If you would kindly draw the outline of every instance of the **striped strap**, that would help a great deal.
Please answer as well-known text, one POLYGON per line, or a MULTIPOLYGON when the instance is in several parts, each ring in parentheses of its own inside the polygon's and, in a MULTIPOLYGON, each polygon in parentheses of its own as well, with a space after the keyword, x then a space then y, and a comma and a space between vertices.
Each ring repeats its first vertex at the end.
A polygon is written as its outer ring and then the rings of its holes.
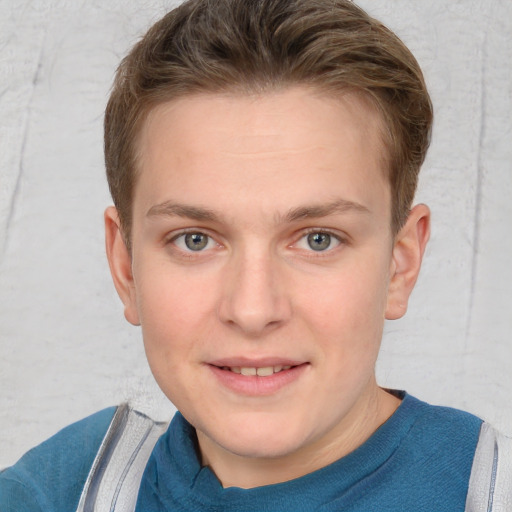
POLYGON ((143 414, 130 408, 127 404, 122 404, 117 409, 97 454, 85 483, 76 512, 134 512, 137 500, 141 479, 150 455, 158 439, 167 428, 167 423, 155 422, 143 414))
POLYGON ((501 434, 487 423, 483 423, 481 429, 473 463, 466 503, 465 512, 512 512, 512 439, 501 434))

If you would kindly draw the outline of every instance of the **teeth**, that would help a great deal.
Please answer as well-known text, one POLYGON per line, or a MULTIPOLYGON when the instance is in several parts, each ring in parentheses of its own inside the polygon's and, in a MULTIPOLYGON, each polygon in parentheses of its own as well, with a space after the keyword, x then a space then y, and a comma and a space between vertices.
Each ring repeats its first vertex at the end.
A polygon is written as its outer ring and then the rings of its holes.
POLYGON ((287 370, 292 367, 289 365, 281 366, 283 365, 275 365, 277 366, 261 367, 258 368, 254 367, 223 367, 224 370, 228 370, 234 373, 239 374, 246 376, 258 376, 263 377, 270 376, 283 370, 287 370))
POLYGON ((275 372, 274 371, 273 367, 264 367, 260 368, 257 368, 257 375, 263 377, 271 375, 275 372))

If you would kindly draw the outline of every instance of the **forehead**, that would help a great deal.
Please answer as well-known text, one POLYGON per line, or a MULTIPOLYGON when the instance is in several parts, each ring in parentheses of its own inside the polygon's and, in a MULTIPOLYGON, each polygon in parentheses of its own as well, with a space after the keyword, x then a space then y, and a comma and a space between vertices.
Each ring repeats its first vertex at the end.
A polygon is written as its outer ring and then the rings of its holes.
POLYGON ((376 108, 357 94, 348 92, 336 98, 317 91, 298 87, 282 91, 258 95, 200 94, 184 97, 155 107, 150 113, 141 131, 139 142, 140 173, 134 196, 146 209, 177 195, 194 203, 210 203, 213 196, 232 203, 240 196, 244 202, 257 198, 261 208, 292 208, 311 201, 311 195, 316 193, 320 200, 329 201, 343 195, 348 201, 365 202, 369 184, 378 184, 386 202, 389 198, 384 148, 382 142, 382 119, 376 108))
POLYGON ((148 135, 153 138, 156 131, 172 131, 172 123, 178 126, 177 132, 182 140, 187 139, 191 132, 209 131, 211 122, 215 123, 218 139, 213 142, 222 143, 223 134, 236 125, 244 129, 239 135, 251 135, 266 134, 273 129, 280 132, 281 137, 287 133, 281 129, 295 125, 294 135, 302 128, 309 129, 307 125, 320 121, 326 128, 319 133, 309 131, 309 136, 313 141, 317 133, 322 136, 329 134, 336 138, 340 129, 347 134, 357 135, 356 131, 368 137, 368 143, 375 144, 376 149, 385 150, 382 136, 384 125, 381 113, 366 93, 347 90, 334 95, 316 88, 297 86, 260 94, 227 93, 200 93, 183 96, 157 105, 150 110, 142 127, 138 142, 138 149, 143 152, 147 149, 148 135), (332 111, 334 105, 336 112, 332 111))

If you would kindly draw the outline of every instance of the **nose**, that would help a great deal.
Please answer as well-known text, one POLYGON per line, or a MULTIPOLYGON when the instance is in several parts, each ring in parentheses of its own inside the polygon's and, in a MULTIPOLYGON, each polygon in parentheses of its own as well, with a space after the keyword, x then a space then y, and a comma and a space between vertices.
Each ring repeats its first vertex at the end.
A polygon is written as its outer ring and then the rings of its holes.
POLYGON ((248 336, 257 337, 277 328, 288 320, 291 314, 291 307, 286 288, 278 261, 269 254, 250 254, 246 252, 231 260, 226 268, 222 285, 222 296, 219 308, 219 316, 222 322, 238 329, 248 336))

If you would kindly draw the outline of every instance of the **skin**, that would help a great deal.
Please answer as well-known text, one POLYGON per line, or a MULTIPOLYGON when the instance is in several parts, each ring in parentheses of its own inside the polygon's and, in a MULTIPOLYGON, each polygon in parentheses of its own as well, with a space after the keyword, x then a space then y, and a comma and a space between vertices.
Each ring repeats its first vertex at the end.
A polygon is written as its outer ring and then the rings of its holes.
POLYGON ((416 205, 403 229, 395 237, 391 231, 390 187, 385 174, 380 115, 353 92, 334 98, 310 89, 298 87, 259 96, 197 94, 158 106, 150 114, 139 139, 141 166, 134 197, 131 253, 125 247, 116 211, 112 206, 105 212, 107 252, 112 273, 128 322, 141 325, 148 362, 161 389, 196 429, 203 464, 210 466, 224 487, 235 486, 249 488, 293 479, 329 464, 360 446, 398 408, 399 400, 377 386, 374 370, 385 320, 402 317, 419 271, 423 252, 429 236, 429 208, 416 205), (237 387, 244 377, 222 370, 220 366, 263 366, 281 361, 294 362, 285 383, 274 377, 250 377, 256 388, 237 387), (207 236, 203 250, 191 251, 185 234, 201 233, 207 236), (311 233, 328 243, 319 250, 311 248, 311 233), (227 374, 236 381, 234 389, 225 378, 227 374), (262 378, 273 384, 262 388, 262 378))

